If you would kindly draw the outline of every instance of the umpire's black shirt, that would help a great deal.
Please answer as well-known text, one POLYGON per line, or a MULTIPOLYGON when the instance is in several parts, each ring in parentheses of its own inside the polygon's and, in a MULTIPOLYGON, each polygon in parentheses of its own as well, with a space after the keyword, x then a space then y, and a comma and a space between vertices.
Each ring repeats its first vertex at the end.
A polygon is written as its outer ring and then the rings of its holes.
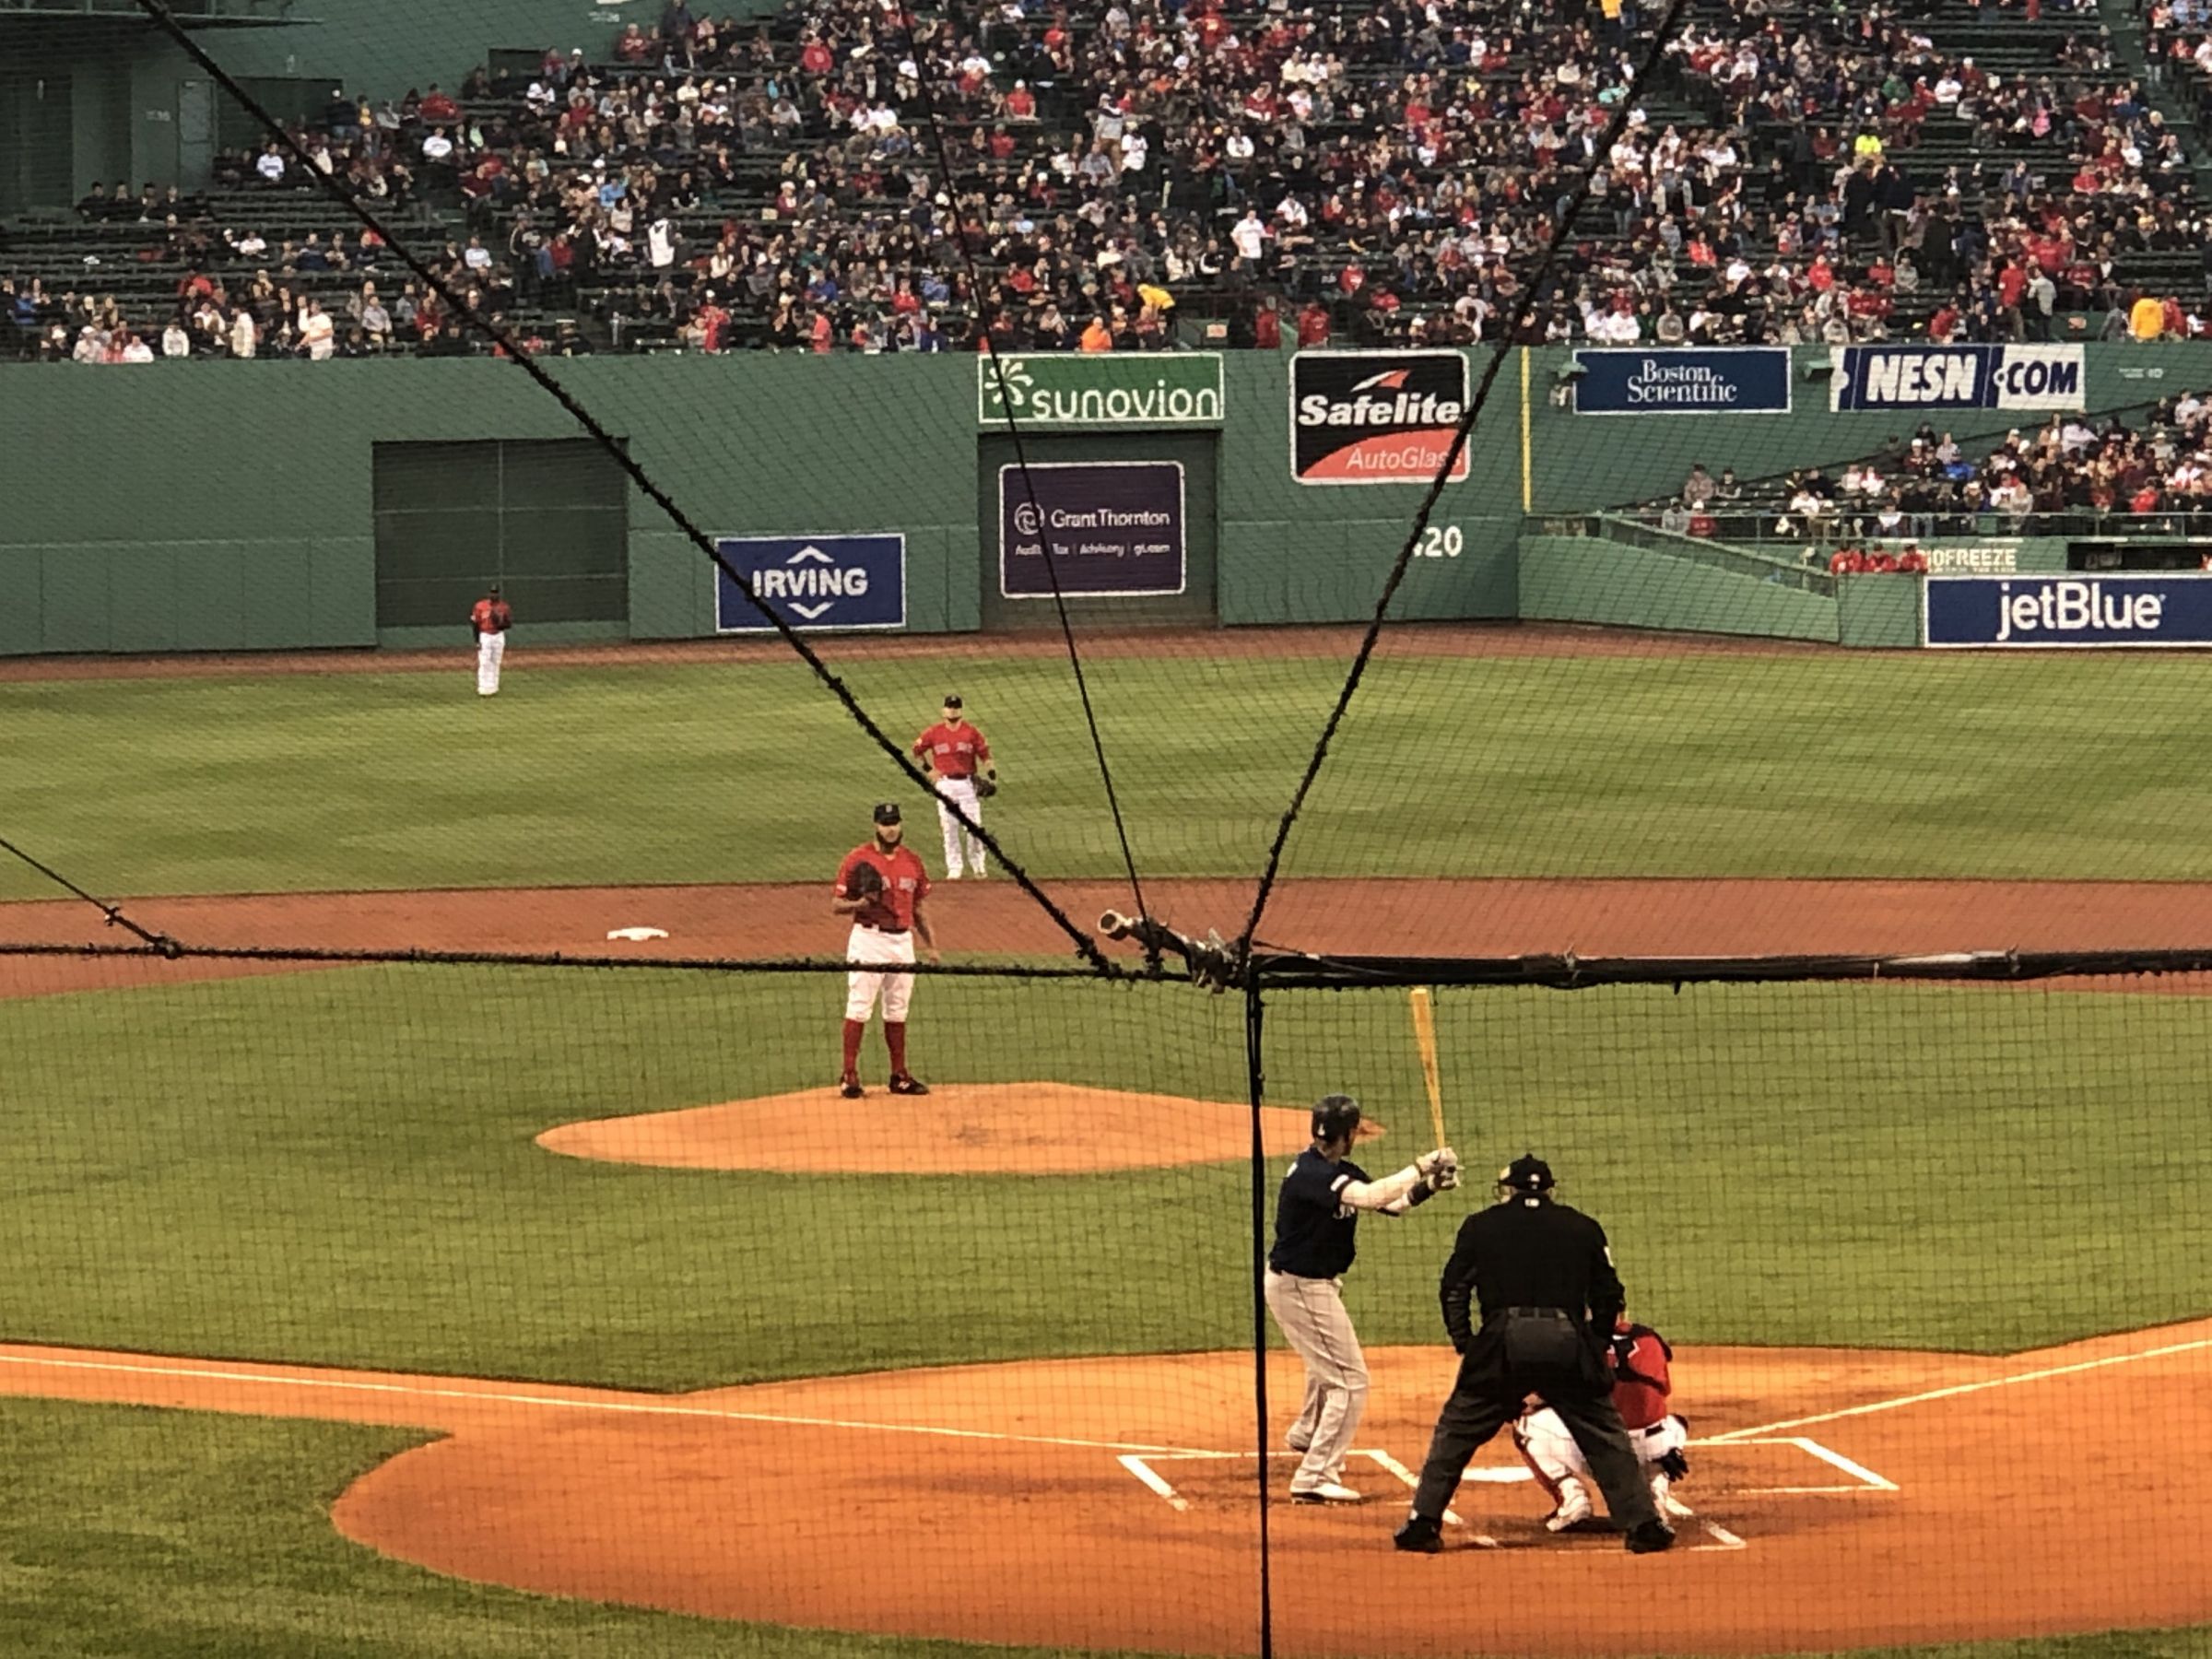
POLYGON ((1596 1220, 1571 1207, 1518 1194, 1466 1217, 1440 1284, 1443 1318, 1455 1348, 1465 1353, 1473 1335, 1468 1306, 1472 1295, 1484 1323, 1508 1308, 1561 1309, 1587 1329, 1609 1335, 1625 1300, 1625 1291, 1613 1265, 1603 1229, 1596 1220))

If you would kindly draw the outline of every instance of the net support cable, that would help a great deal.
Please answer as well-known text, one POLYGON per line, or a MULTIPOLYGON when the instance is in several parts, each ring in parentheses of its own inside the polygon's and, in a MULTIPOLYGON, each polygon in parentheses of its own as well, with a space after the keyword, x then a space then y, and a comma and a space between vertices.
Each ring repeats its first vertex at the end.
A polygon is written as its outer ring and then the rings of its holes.
MULTIPOLYGON (((1003 360, 989 340, 987 321, 982 313, 982 281, 979 262, 960 223, 960 189, 949 146, 937 109, 931 65, 914 31, 913 13, 903 13, 908 49, 915 63, 918 101, 931 135, 952 222, 952 238, 967 276, 977 348, 995 384, 1024 496, 1046 545, 1045 569, 1055 613, 1137 915, 1147 914, 1132 846, 1067 606, 1050 530, 1039 500, 1021 422, 1017 418, 1003 360)), ((1156 946, 1146 946, 1147 971, 1160 972, 1160 956, 1156 946)), ((947 804, 963 824, 969 821, 959 802, 947 804)))
MULTIPOLYGON (((302 145, 267 109, 196 41, 162 0, 135 0, 139 9, 254 120, 319 188, 383 241, 406 267, 565 410, 677 528, 739 590, 752 608, 805 663, 861 728, 917 788, 939 800, 925 776, 797 631, 760 600, 750 582, 724 558, 712 541, 615 437, 514 338, 465 300, 333 174, 323 173, 302 145)), ((1077 952, 1100 976, 1116 976, 1124 971, 1107 958, 1094 936, 1068 916, 998 840, 954 806, 960 822, 1000 859, 1008 875, 1067 935, 1077 952)))
POLYGON ((1550 239, 1499 332, 1497 342, 1451 442, 1415 512, 1409 531, 1387 574, 1372 615, 1337 698, 1278 825, 1244 925, 1233 947, 1240 959, 1248 956, 1277 878, 1286 845, 1378 644, 1390 608, 1443 490, 1460 459, 1515 340, 1559 259, 1569 232, 1612 152, 1688 9, 1689 0, 1672 0, 1574 192, 1554 209, 1550 239))

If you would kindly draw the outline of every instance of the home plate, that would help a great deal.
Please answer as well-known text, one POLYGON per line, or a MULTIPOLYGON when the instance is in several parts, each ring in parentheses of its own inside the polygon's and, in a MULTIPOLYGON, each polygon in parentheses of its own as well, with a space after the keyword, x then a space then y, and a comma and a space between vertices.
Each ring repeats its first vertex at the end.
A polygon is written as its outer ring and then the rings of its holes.
POLYGON ((607 931, 606 936, 608 941, 621 940, 641 942, 669 937, 665 930, 649 926, 627 926, 607 931))

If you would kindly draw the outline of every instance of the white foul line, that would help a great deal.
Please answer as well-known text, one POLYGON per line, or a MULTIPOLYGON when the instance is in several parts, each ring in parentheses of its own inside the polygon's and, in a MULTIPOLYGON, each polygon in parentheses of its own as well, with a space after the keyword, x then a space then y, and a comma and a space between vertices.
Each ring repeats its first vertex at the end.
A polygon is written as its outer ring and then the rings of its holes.
POLYGON ((1949 1386, 1822 1413, 1727 1431, 1705 1438, 1712 1443, 1747 1440, 1784 1430, 1863 1416, 1983 1391, 2041 1381, 2112 1366, 2212 1348, 2212 1336, 2124 1355, 2112 1356, 1949 1386))
POLYGON ((1702 1524, 1706 1532, 1715 1540, 1714 1544, 1692 1546, 1694 1551, 1732 1550, 1742 1550, 1748 1547, 1740 1536, 1712 1522, 1707 1521, 1702 1524))
POLYGON ((1892 1491, 1900 1489, 1897 1485, 1869 1469, 1813 1440, 1803 1437, 1791 1437, 1793 1442, 1812 1455, 1852 1476, 1872 1489, 1892 1491))
POLYGON ((1141 1455, 1124 1453, 1117 1459, 1124 1467, 1148 1488, 1165 1500, 1178 1512, 1187 1512, 1190 1502, 1178 1494, 1173 1487, 1148 1465, 1141 1455))
POLYGON ((1174 1447, 948 1428, 733 1410, 720 1407, 608 1399, 572 1399, 535 1394, 321 1377, 283 1376, 188 1366, 155 1366, 103 1361, 72 1360, 0 1354, 0 1364, 206 1381, 252 1383, 278 1388, 301 1388, 519 1406, 559 1410, 699 1418, 1070 1448, 1158 1454, 1197 1455, 1174 1447))
MULTIPOLYGON (((1386 1451, 1370 1450, 1362 1454, 1394 1476, 1408 1488, 1418 1488, 1418 1479, 1408 1467, 1386 1451)), ((1465 1524, 1453 1510, 1447 1508, 1441 1520, 1445 1525, 1458 1526, 1465 1524)), ((1495 1548, 1497 1541, 1483 1535, 1472 1535, 1477 1544, 1495 1548)))

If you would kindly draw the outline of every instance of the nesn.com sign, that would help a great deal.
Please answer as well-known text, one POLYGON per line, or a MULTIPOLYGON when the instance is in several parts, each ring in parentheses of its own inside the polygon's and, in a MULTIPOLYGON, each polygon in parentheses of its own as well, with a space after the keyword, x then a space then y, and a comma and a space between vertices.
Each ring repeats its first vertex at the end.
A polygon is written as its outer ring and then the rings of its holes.
POLYGON ((2007 411, 2082 410, 2085 406, 2084 351, 2080 345, 2029 346, 1998 344, 1954 346, 1876 346, 1835 347, 1831 352, 1830 400, 1833 410, 1994 409, 2007 411))
POLYGON ((722 633, 771 631, 773 625, 748 598, 733 572, 773 615, 794 629, 894 629, 905 627, 905 542, 903 535, 877 535, 721 538, 715 545, 724 563, 716 577, 716 628, 722 633))

